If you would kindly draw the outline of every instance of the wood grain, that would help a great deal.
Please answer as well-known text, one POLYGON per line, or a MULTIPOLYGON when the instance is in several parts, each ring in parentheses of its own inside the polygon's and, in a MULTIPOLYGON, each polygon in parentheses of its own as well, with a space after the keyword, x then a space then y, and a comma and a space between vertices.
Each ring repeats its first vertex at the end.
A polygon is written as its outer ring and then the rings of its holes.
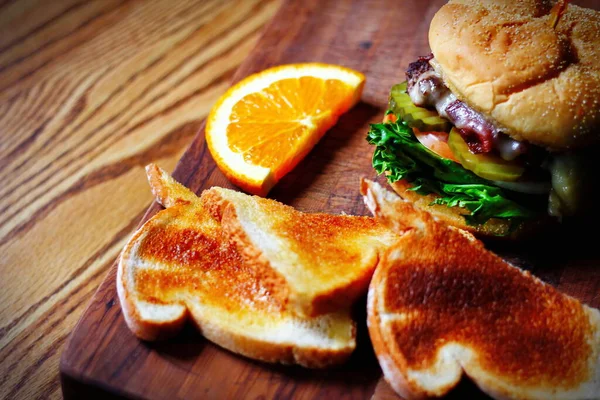
MULTIPOLYGON (((341 369, 317 374, 302 369, 266 366, 237 357, 208 344, 191 328, 175 341, 144 346, 131 336, 122 321, 114 288, 113 260, 140 221, 155 212, 142 167, 151 161, 170 171, 181 157, 175 176, 196 190, 213 185, 229 186, 210 159, 200 135, 192 142, 214 100, 235 80, 270 65, 285 62, 317 60, 339 63, 362 70, 369 78, 363 102, 344 119, 291 175, 279 184, 271 196, 302 209, 360 214, 366 212, 356 194, 356 174, 374 177, 369 165, 370 151, 363 140, 367 122, 379 119, 389 86, 399 77, 406 63, 427 49, 427 23, 442 1, 287 1, 258 47, 252 50, 264 24, 270 20, 280 6, 280 0, 0 0, 0 208, 0 385, 0 398, 61 398, 59 359, 63 353, 63 379, 68 383, 66 395, 71 398, 106 398, 110 394, 158 398, 316 398, 397 398, 381 377, 363 329, 360 347, 352 363, 341 369), (72 331, 71 346, 62 353, 72 331), (252 54, 234 76, 237 66, 252 54)), ((572 259, 569 252, 551 260, 547 255, 535 263, 534 271, 552 284, 594 306, 600 305, 597 256, 585 252, 572 259)), ((522 252, 501 248, 506 256, 520 262, 522 252)), ((473 391, 466 382, 454 397, 473 391)), ((598 8, 597 0, 575 2, 598 8)))
POLYGON ((58 361, 67 338, 128 237, 142 217, 152 199, 142 167, 153 161, 171 171, 193 138, 214 101, 226 89, 236 69, 253 47, 265 22, 269 21, 279 6, 277 0, 141 1, 16 0, 0 2, 0 197, 0 280, 0 398, 61 398, 58 361))
MULTIPOLYGON (((430 19, 444 0, 425 1, 361 0, 297 1, 287 0, 283 5, 248 58, 237 71, 233 81, 273 65, 292 62, 317 61, 336 63, 362 71, 368 76, 362 102, 341 119, 301 164, 275 187, 269 196, 306 211, 348 212, 354 214, 367 214, 357 191, 359 176, 375 177, 370 162, 372 151, 364 139, 369 122, 380 120, 386 104, 389 87, 403 77, 403 68, 417 56, 428 52, 427 33, 430 19)), ((397 397, 382 378, 362 323, 359 332, 359 346, 349 363, 337 369, 317 371, 259 363, 234 355, 207 342, 190 327, 174 340, 158 343, 142 343, 130 334, 122 318, 115 289, 115 268, 112 268, 74 332, 62 358, 61 371, 66 397, 116 395, 131 398, 159 399, 164 398, 299 398, 393 399, 397 397)), ((542 278, 593 306, 599 306, 600 272, 594 268, 597 259, 585 253, 548 253, 547 248, 517 248, 498 244, 493 247, 515 263, 531 269, 542 278)), ((215 166, 208 153, 201 130, 176 167, 173 176, 197 192, 212 185, 232 187, 215 166)), ((449 398, 485 398, 469 381, 465 380, 449 398)), ((356 312, 360 321, 364 321, 364 302, 359 302, 356 312)), ((148 211, 145 220, 160 208, 154 204, 148 211)))

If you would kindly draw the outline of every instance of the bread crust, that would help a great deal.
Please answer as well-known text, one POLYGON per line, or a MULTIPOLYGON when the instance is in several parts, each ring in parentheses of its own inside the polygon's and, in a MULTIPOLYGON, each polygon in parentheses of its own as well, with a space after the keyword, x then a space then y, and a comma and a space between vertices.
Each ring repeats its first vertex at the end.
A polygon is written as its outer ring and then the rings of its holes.
POLYGON ((384 378, 397 394, 403 398, 409 400, 418 400, 427 399, 426 394, 419 394, 419 390, 405 378, 406 364, 403 358, 389 349, 388 345, 389 341, 385 339, 381 331, 382 325, 379 310, 379 296, 378 291, 382 284, 382 278, 388 273, 382 268, 376 269, 376 271, 370 284, 367 299, 367 325, 371 342, 379 363, 384 373, 384 378))
POLYGON ((190 320, 208 340, 230 351, 258 360, 288 364, 297 364, 312 368, 320 368, 342 363, 350 356, 356 346, 356 326, 347 309, 315 318, 299 317, 289 310, 285 303, 287 285, 276 277, 276 273, 270 270, 256 271, 243 262, 230 238, 224 235, 220 223, 209 213, 206 203, 155 165, 148 165, 147 171, 149 182, 158 201, 168 207, 155 215, 135 232, 125 246, 119 257, 116 285, 122 312, 127 326, 140 339, 151 341, 165 339, 174 335, 190 320))
POLYGON ((157 202, 165 207, 171 207, 177 204, 192 204, 198 200, 198 196, 190 190, 176 181, 165 171, 154 164, 148 164, 145 168, 148 181, 152 192, 157 202))
POLYGON ((417 399, 443 396, 458 383, 463 373, 469 376, 482 390, 495 398, 544 399, 596 399, 600 393, 600 313, 563 294, 531 275, 509 264, 484 248, 483 244, 464 232, 436 221, 427 213, 414 208, 411 203, 397 199, 375 183, 367 182, 360 187, 367 205, 375 215, 391 227, 405 232, 401 239, 383 255, 369 288, 368 311, 369 333, 386 378, 397 392, 408 399, 417 399))
POLYGON ((279 298, 277 299, 288 308, 289 304, 290 294, 290 289, 284 277, 272 268, 268 259, 252 242, 240 224, 234 206, 230 204, 224 208, 223 215, 221 222, 224 231, 236 244, 236 248, 246 263, 259 273, 261 282, 267 287, 271 288, 271 293, 279 298))
MULTIPOLYGON (((129 279, 130 275, 139 277, 136 266, 146 253, 140 253, 140 247, 150 231, 157 226, 172 225, 168 222, 177 218, 179 225, 181 221, 178 215, 186 205, 180 204, 160 212, 142 226, 132 237, 125 247, 119 260, 117 276, 117 289, 123 315, 130 330, 141 339, 149 341, 162 340, 176 335, 188 319, 195 324, 203 335, 212 342, 233 352, 258 360, 288 364, 297 364, 312 368, 320 368, 344 362, 354 350, 356 330, 355 323, 347 316, 340 319, 337 323, 347 322, 344 326, 348 331, 349 342, 338 342, 336 346, 301 344, 292 336, 279 342, 268 339, 268 334, 264 340, 252 334, 248 334, 241 323, 233 324, 230 319, 242 314, 253 315, 258 319, 269 322, 272 314, 274 325, 281 319, 293 319, 294 323, 319 324, 314 320, 303 320, 283 309, 269 310, 282 306, 276 301, 268 300, 269 306, 264 309, 251 309, 244 303, 231 298, 210 298, 216 304, 229 302, 221 306, 214 306, 199 297, 184 295, 189 291, 193 294, 196 289, 190 281, 189 287, 180 288, 182 294, 177 301, 163 299, 164 292, 140 292, 139 285, 129 279), (162 307, 180 307, 181 311, 167 318, 163 316, 146 312, 144 317, 140 309, 146 301, 151 302, 152 306, 158 309, 162 307)), ((177 282, 187 276, 183 274, 172 278, 177 282)), ((162 285, 171 291, 170 283, 166 282, 162 285)), ((233 293, 238 289, 233 286, 229 291, 233 293)), ((175 264, 169 268, 178 269, 175 264)), ((276 329, 268 326, 264 329, 276 329)))
POLYGON ((351 307, 356 300, 365 294, 382 249, 398 238, 395 234, 371 218, 345 215, 332 215, 320 213, 303 213, 270 199, 254 198, 249 205, 249 197, 239 198, 239 194, 220 188, 213 188, 203 192, 202 197, 214 217, 219 219, 226 234, 233 239, 245 262, 265 277, 261 280, 276 288, 286 288, 282 292, 286 297, 284 301, 300 315, 312 317, 351 307), (274 223, 262 223, 268 220, 274 223))
POLYGON ((127 266, 131 256, 132 249, 134 245, 144 233, 151 221, 147 221, 132 236, 120 254, 117 271, 117 292, 123 315, 127 325, 134 334, 141 339, 148 341, 153 341, 166 339, 171 337, 178 333, 182 328, 188 317, 187 311, 184 307, 182 312, 169 320, 155 321, 150 321, 143 319, 135 302, 135 294, 130 292, 130 288, 133 284, 129 279, 129 272, 127 266))
POLYGON ((230 205, 225 208, 222 221, 223 229, 236 242, 238 250, 247 264, 258 271, 263 271, 265 276, 262 280, 267 285, 277 288, 285 288, 277 294, 287 306, 293 308, 297 314, 313 317, 343 309, 349 309, 356 299, 365 294, 378 260, 378 254, 374 254, 374 259, 368 264, 372 266, 363 270, 344 286, 339 286, 313 297, 305 296, 291 290, 284 277, 278 273, 273 274, 274 270, 269 260, 259 248, 255 245, 241 225, 234 206, 230 205))
MULTIPOLYGON (((239 332, 232 331, 229 326, 224 326, 212 322, 209 315, 198 315, 191 319, 203 336, 212 342, 230 351, 253 359, 271 363, 278 363, 288 365, 297 364, 309 368, 324 368, 344 363, 350 356, 354 349, 354 345, 343 348, 333 349, 314 347, 300 347, 292 342, 286 343, 274 343, 270 341, 257 339, 239 332)), ((357 335, 354 322, 351 327, 353 336, 357 335)))
POLYGON ((551 25, 549 13, 553 2, 538 0, 519 1, 505 0, 452 0, 436 13, 430 25, 429 42, 435 58, 441 67, 444 81, 457 97, 485 116, 503 131, 517 140, 524 140, 555 151, 586 146, 600 141, 600 18, 600 12, 570 4, 554 29, 551 25))

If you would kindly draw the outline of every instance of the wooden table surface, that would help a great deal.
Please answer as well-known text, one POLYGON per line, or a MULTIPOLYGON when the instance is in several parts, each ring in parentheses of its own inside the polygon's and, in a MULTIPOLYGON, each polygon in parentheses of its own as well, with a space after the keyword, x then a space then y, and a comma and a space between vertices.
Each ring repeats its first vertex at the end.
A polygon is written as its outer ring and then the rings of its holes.
POLYGON ((0 0, 0 6, 0 229, 0 398, 61 398, 58 364, 66 340, 123 245, 152 201, 143 168, 148 162, 154 162, 171 171, 198 130, 214 101, 227 87, 234 72, 254 46, 262 28, 279 8, 279 0, 158 0, 146 1, 100 0, 0 0))
MULTIPOLYGON (((281 6, 278 0, 0 0, 0 205, 0 398, 61 398, 58 362, 71 332, 126 241, 153 200, 145 177, 144 166, 153 161, 170 172, 192 141, 214 101, 226 90, 239 64, 249 55, 263 27, 281 6)), ((572 287, 596 303, 598 280, 582 281, 580 274, 572 287)), ((569 279, 561 279, 561 289, 569 289, 569 279)))

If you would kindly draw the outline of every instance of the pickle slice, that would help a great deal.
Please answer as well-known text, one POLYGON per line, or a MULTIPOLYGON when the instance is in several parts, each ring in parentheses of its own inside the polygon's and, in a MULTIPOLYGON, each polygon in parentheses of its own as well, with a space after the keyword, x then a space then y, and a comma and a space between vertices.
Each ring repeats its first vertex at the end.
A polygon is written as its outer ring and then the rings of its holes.
POLYGON ((456 128, 452 128, 448 137, 448 144, 450 148, 463 167, 471 171, 477 175, 485 179, 500 181, 513 181, 519 178, 524 172, 525 168, 517 162, 504 160, 499 156, 492 154, 475 154, 471 152, 468 146, 456 128))
POLYGON ((401 83, 393 86, 391 90, 389 102, 389 107, 393 112, 401 117, 407 123, 409 127, 418 129, 425 132, 435 131, 438 132, 449 132, 452 126, 449 121, 439 116, 436 111, 414 105, 410 97, 406 92, 407 88, 406 82, 401 83))

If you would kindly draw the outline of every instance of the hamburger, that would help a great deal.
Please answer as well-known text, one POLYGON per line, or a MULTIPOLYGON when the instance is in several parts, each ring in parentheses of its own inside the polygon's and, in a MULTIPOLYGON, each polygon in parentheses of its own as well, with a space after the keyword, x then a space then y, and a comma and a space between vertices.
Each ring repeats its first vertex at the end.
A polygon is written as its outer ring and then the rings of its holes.
POLYGON ((420 57, 407 67, 405 81, 392 87, 388 110, 383 123, 371 125, 367 140, 374 146, 373 166, 378 173, 384 173, 392 187, 399 195, 448 223, 483 236, 503 236, 520 237, 541 227, 585 214, 592 207, 597 184, 595 159, 600 141, 600 12, 559 1, 451 0, 436 13, 431 23, 429 33, 430 54, 420 57))

